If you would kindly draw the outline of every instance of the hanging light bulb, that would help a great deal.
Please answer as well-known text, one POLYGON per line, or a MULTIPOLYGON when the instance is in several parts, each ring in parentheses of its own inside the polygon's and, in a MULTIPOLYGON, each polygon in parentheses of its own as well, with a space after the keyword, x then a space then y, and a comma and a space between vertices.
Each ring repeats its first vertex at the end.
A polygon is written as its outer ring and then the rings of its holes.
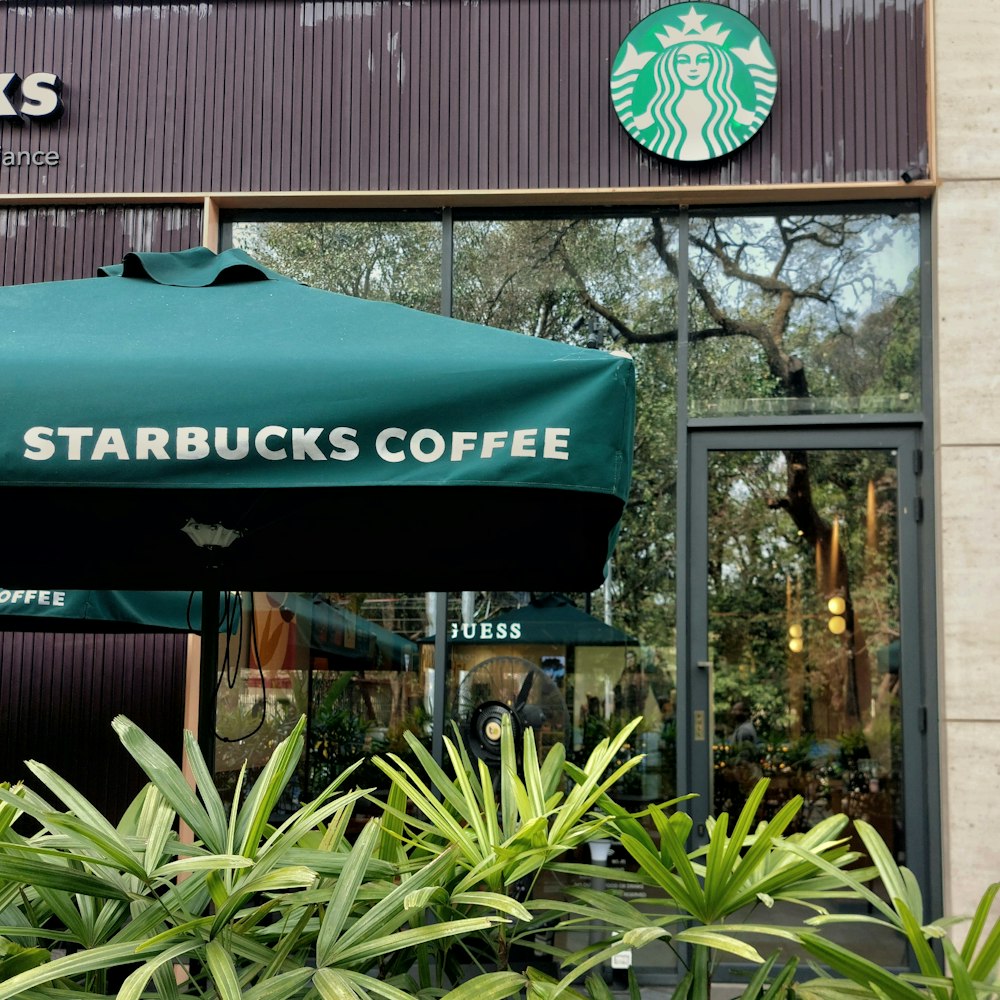
POLYGON ((804 650, 803 628, 801 624, 796 623, 789 626, 788 631, 789 638, 788 649, 794 653, 800 653, 804 650))

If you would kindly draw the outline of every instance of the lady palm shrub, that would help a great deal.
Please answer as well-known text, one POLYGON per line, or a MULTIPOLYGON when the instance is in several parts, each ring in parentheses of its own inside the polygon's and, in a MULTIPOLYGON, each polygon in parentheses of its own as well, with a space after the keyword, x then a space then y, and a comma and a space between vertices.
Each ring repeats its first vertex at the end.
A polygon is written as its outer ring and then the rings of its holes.
MULTIPOLYGON (((799 928, 749 920, 754 908, 771 909, 778 902, 808 907, 807 913, 826 912, 824 903, 852 896, 835 875, 858 860, 858 854, 849 850, 844 832, 849 820, 843 815, 831 816, 805 833, 786 834, 802 805, 801 797, 790 799, 769 822, 754 823, 768 784, 766 778, 757 784, 731 828, 726 812, 708 821, 709 843, 690 852, 686 846, 692 823, 689 815, 660 806, 648 809, 652 830, 610 801, 602 804, 613 818, 617 839, 637 865, 629 877, 650 890, 641 907, 619 898, 609 906, 606 895, 587 888, 573 889, 564 925, 613 926, 621 935, 566 956, 564 984, 605 963, 622 948, 638 949, 659 940, 668 944, 688 971, 677 986, 676 997, 708 997, 715 968, 726 955, 761 965, 765 961, 751 940, 764 935, 794 942, 799 928), (798 843, 800 850, 793 854, 786 850, 786 843, 798 843)), ((861 871, 856 878, 863 880, 873 872, 861 871)))
MULTIPOLYGON (((523 746, 516 752, 509 719, 504 720, 501 738, 501 760, 494 770, 481 760, 472 760, 460 738, 444 740, 450 772, 439 765, 413 735, 407 734, 415 765, 393 754, 374 761, 389 778, 394 792, 386 807, 385 827, 394 829, 410 858, 432 858, 448 852, 455 860, 447 890, 431 903, 435 920, 452 920, 478 914, 485 904, 508 918, 476 933, 435 943, 436 962, 421 963, 422 987, 438 989, 479 972, 510 972, 514 946, 530 943, 532 951, 562 956, 544 937, 560 901, 537 898, 541 875, 560 868, 560 862, 589 841, 602 836, 611 818, 596 807, 642 758, 625 759, 620 752, 641 719, 599 742, 581 768, 567 766, 563 744, 556 744, 540 763, 530 729, 523 734, 523 746)), ((533 993, 548 993, 550 984, 538 969, 526 969, 533 993)), ((586 874, 603 875, 602 869, 575 866, 586 874)), ((523 986, 511 978, 512 993, 523 986)))
MULTIPOLYGON (((948 937, 954 920, 926 921, 917 880, 895 862, 874 828, 856 822, 870 865, 848 848, 846 816, 833 815, 804 833, 791 833, 802 801, 792 798, 769 822, 755 822, 767 784, 759 783, 732 824, 726 813, 710 820, 708 845, 689 851, 690 818, 669 801, 632 814, 614 801, 615 787, 641 759, 620 753, 637 723, 601 741, 583 765, 569 763, 560 745, 539 762, 530 731, 519 754, 507 725, 498 768, 470 759, 460 739, 445 740, 449 769, 440 766, 417 740, 411 741, 412 759, 387 754, 373 762, 391 781, 381 816, 349 835, 354 807, 371 790, 351 787, 353 766, 279 823, 271 820, 303 753, 302 719, 248 788, 241 770, 231 806, 224 805, 191 733, 184 742, 196 782, 193 789, 172 759, 132 722, 120 716, 113 726, 150 781, 115 825, 67 782, 42 764, 28 762, 46 796, 21 786, 0 786, 0 997, 45 1000, 97 997, 227 1000, 500 1000, 518 994, 530 1000, 614 1000, 598 970, 617 951, 665 940, 689 966, 674 997, 707 1000, 714 968, 726 954, 759 964, 741 996, 746 1000, 976 1000, 999 996, 1000 924, 991 915, 1000 884, 988 888, 960 947, 948 937), (613 839, 635 862, 629 877, 651 890, 641 908, 607 890, 576 886, 557 899, 544 897, 545 873, 574 876, 577 882, 606 875, 606 868, 574 862, 573 852, 595 838, 613 839), (917 972, 894 974, 822 936, 826 926, 848 919, 872 922, 903 937, 915 957, 917 972), (747 916, 779 903, 803 906, 803 919, 785 926, 747 916), (769 938, 793 945, 813 963, 813 971, 777 952, 764 959, 754 943, 769 938), (514 948, 522 943, 557 963, 557 974, 515 964, 514 948), (556 946, 554 928, 599 938, 578 951, 556 946), (838 913, 828 904, 845 899, 868 903, 866 915, 838 913)), ((633 977, 630 1000, 641 1000, 633 977)))
POLYGON ((353 807, 365 789, 344 790, 350 770, 275 827, 269 818, 293 774, 303 747, 303 721, 277 749, 245 797, 239 787, 231 808, 224 807, 193 737, 187 733, 186 750, 198 783, 194 791, 172 759, 129 720, 119 716, 113 727, 151 781, 115 826, 69 784, 37 761, 28 766, 58 805, 24 787, 0 789, 0 936, 3 940, 0 998, 106 995, 113 980, 122 1000, 146 997, 269 1000, 285 997, 380 997, 401 1000, 412 995, 412 983, 394 958, 443 939, 483 931, 501 919, 485 904, 475 916, 448 921, 426 920, 429 899, 449 882, 455 852, 444 850, 418 863, 399 864, 379 822, 368 823, 352 845, 345 836, 353 807), (22 814, 36 822, 39 832, 21 836, 15 827, 22 814), (179 819, 194 833, 190 841, 178 836, 179 819))
POLYGON ((769 782, 765 778, 757 784, 731 828, 726 813, 709 820, 709 845, 688 852, 686 844, 692 821, 685 814, 652 807, 653 833, 609 800, 601 805, 614 818, 618 840, 637 864, 630 878, 652 889, 642 908, 583 887, 572 891, 562 926, 605 924, 625 932, 564 957, 569 971, 558 986, 569 985, 625 947, 640 948, 658 939, 672 944, 688 970, 675 989, 674 1000, 708 1000, 714 971, 725 955, 760 965, 741 996, 742 1000, 991 1000, 1000 999, 1000 921, 995 913, 1000 881, 987 887, 960 945, 952 941, 951 932, 968 918, 946 917, 928 921, 920 889, 914 874, 894 861, 885 841, 869 823, 853 821, 865 854, 848 849, 846 815, 834 814, 804 832, 788 833, 803 802, 795 796, 769 821, 755 822, 769 782), (822 935, 824 929, 849 922, 896 934, 915 959, 915 971, 893 971, 822 935), (785 925, 750 918, 754 912, 771 910, 778 902, 800 907, 802 919, 785 925), (763 939, 777 939, 787 948, 764 959, 754 944, 763 939), (868 913, 838 909, 829 904, 848 901, 864 903, 868 913), (650 917, 650 907, 659 907, 662 915, 650 917), (790 946, 809 962, 789 955, 790 946))
MULTIPOLYGON (((634 725, 601 743, 568 781, 561 745, 539 763, 530 732, 519 755, 508 728, 503 737, 503 762, 498 774, 471 760, 460 742, 446 741, 452 772, 448 773, 414 740, 415 767, 392 754, 375 762, 393 781, 382 817, 367 823, 351 843, 347 833, 355 804, 369 789, 347 789, 353 767, 277 826, 270 821, 302 753, 304 721, 279 745, 257 780, 244 793, 242 771, 230 807, 225 807, 191 733, 184 742, 197 781, 193 790, 173 760, 130 721, 120 716, 113 724, 124 745, 150 781, 115 826, 65 780, 37 761, 28 765, 53 802, 23 787, 0 790, 0 994, 54 999, 113 993, 128 1000, 147 997, 270 1000, 286 997, 354 998, 496 1000, 518 993, 551 996, 556 982, 537 970, 512 970, 511 949, 520 940, 559 953, 536 938, 551 913, 536 910, 535 890, 540 874, 604 830, 611 818, 595 807, 640 759, 622 760, 620 752, 634 725), (39 826, 29 837, 15 832, 22 814, 39 826), (179 837, 182 822, 193 836, 179 837)), ((560 992, 581 996, 566 984, 560 992)))

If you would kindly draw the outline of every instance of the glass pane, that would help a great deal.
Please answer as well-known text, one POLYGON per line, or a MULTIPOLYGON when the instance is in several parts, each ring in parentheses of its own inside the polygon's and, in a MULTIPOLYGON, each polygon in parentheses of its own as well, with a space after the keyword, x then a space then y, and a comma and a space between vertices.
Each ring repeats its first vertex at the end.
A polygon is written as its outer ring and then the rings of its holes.
MULTIPOLYGON (((428 632, 427 596, 423 594, 270 594, 252 594, 253 612, 224 667, 218 706, 217 779, 221 789, 231 791, 244 758, 254 773, 303 714, 307 718, 306 743, 295 785, 280 808, 289 809, 318 792, 350 764, 383 752, 410 754, 403 733, 413 732, 429 747, 431 743, 431 680, 420 674, 418 641, 428 632)), ((315 287, 365 298, 391 301, 426 311, 440 311, 442 235, 441 222, 417 221, 305 221, 237 224, 233 225, 233 243, 280 272, 315 287)), ((383 792, 388 785, 379 770, 366 762, 353 776, 354 782, 383 792)), ((355 809, 354 823, 365 820, 361 806, 355 809)))
POLYGON ((915 213, 892 214, 816 215, 790 213, 764 217, 692 217, 690 231, 690 409, 693 416, 822 413, 918 412, 920 408, 920 322, 919 219, 915 213))
POLYGON ((658 217, 482 220, 463 220, 455 223, 454 314, 460 318, 542 337, 593 346, 631 350, 642 344, 675 344, 677 327, 676 222, 672 217, 658 217))
MULTIPOLYGON (((233 795, 240 767, 246 759, 251 778, 257 775, 273 750, 304 714, 307 720, 305 746, 294 781, 278 810, 285 814, 316 795, 352 763, 386 751, 409 756, 404 733, 413 732, 429 747, 431 739, 431 720, 425 679, 420 676, 418 642, 427 632, 426 595, 259 592, 245 596, 240 627, 222 664, 217 716, 216 780, 225 797, 233 795)), ((387 781, 376 767, 366 763, 352 776, 352 783, 387 792, 387 781)), ((353 819, 362 823, 365 810, 360 802, 353 819)))
MULTIPOLYGON (((795 793, 805 800, 794 829, 804 830, 834 812, 872 823, 897 859, 905 859, 903 819, 898 538, 898 486, 895 452, 874 450, 713 452, 709 457, 709 632, 714 714, 714 814, 739 811, 750 789, 762 776, 771 779, 761 817, 770 817, 795 793)), ((886 963, 902 964, 903 955, 878 950, 890 946, 868 927, 862 945, 886 963)))
MULTIPOLYGON (((635 808, 676 795, 676 731, 674 716, 676 681, 674 568, 675 564, 677 253, 677 226, 671 217, 459 221, 455 226, 454 314, 461 318, 572 343, 629 350, 636 362, 638 402, 634 478, 606 587, 592 594, 470 593, 454 611, 448 681, 449 714, 468 730, 470 721, 484 723, 475 738, 489 751, 481 731, 489 726, 489 702, 515 703, 522 693, 542 751, 556 738, 564 742, 570 757, 582 762, 599 741, 639 715, 643 720, 625 753, 645 758, 618 789, 617 798, 635 808)), ((620 852, 610 855, 607 884, 635 901, 649 891, 631 878, 626 858, 620 852)), ((662 973, 676 967, 676 957, 667 946, 650 946, 635 954, 637 969, 662 973)), ((557 894, 569 876, 552 876, 539 892, 557 894)), ((591 861, 589 849, 581 849, 577 861, 591 861)), ((565 946, 586 946, 586 936, 565 946)))
MULTIPOLYGON (((496 703, 523 707, 522 720, 534 730, 538 750, 543 756, 556 741, 565 744, 569 758, 582 764, 600 741, 640 715, 645 719, 628 751, 647 755, 644 762, 619 789, 619 799, 639 802, 660 801, 673 795, 674 774, 664 766, 664 740, 670 743, 666 756, 673 758, 673 704, 676 677, 669 651, 642 645, 636 637, 606 622, 565 594, 508 595, 479 593, 474 596, 477 613, 485 601, 493 605, 493 612, 464 624, 453 623, 449 643, 448 714, 471 739, 482 757, 492 763, 497 738, 491 738, 488 724, 493 716, 480 717, 481 708, 496 703)), ((429 642, 423 651, 422 665, 429 664, 433 652, 429 642)))
MULTIPOLYGON (((452 608, 447 683, 447 719, 454 724, 473 757, 498 766, 502 718, 510 715, 515 729, 530 727, 541 759, 557 741, 565 745, 568 758, 582 766, 599 742, 639 716, 643 718, 630 743, 623 748, 620 763, 639 754, 644 758, 615 788, 614 799, 637 811, 652 802, 662 802, 676 795, 675 659, 673 645, 652 645, 614 622, 621 622, 613 596, 499 592, 469 592, 452 608)), ((636 902, 651 892, 632 878, 633 865, 623 852, 603 853, 601 843, 579 848, 572 860, 609 866, 604 884, 636 902)), ((570 885, 594 886, 590 878, 545 872, 534 891, 538 897, 559 898, 570 885)), ((667 948, 653 945, 635 954, 636 970, 665 971, 676 968, 676 956, 667 948)), ((560 933, 559 946, 574 949, 587 945, 587 934, 560 933)), ((434 658, 431 641, 422 648, 421 671, 427 674, 434 658)))
POLYGON ((363 298, 389 301, 430 312, 439 312, 441 304, 441 270, 442 230, 440 222, 377 221, 306 221, 233 224, 233 244, 281 273, 314 287, 363 298))

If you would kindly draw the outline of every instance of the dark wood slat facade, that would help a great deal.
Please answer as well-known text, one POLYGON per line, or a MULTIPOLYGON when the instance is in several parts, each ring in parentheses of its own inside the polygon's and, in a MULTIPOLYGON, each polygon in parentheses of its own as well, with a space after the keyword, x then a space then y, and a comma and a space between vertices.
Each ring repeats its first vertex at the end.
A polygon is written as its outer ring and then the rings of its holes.
POLYGON ((91 799, 107 815, 116 818, 148 780, 122 746, 110 723, 117 714, 126 713, 179 762, 181 753, 187 635, 176 633, 97 633, 14 631, 6 623, 0 631, 0 781, 22 780, 47 796, 46 788, 30 774, 23 761, 34 758, 56 771, 91 799))
POLYGON ((84 206, 10 207, 0 204, 0 286, 42 281, 93 277, 101 265, 120 262, 124 253, 130 250, 176 251, 201 244, 201 206, 84 206))
POLYGON ((908 164, 927 161, 925 10, 922 0, 737 0, 732 4, 767 35, 779 63, 779 94, 769 119, 755 139, 730 156, 706 165, 683 165, 648 155, 619 127, 608 94, 609 66, 622 38, 639 19, 663 4, 648 0, 385 0, 321 2, 244 1, 167 4, 5 4, 0 14, 4 71, 57 73, 63 80, 65 113, 60 121, 0 125, 0 149, 59 151, 58 166, 0 166, 0 193, 500 190, 827 183, 895 181, 908 164))

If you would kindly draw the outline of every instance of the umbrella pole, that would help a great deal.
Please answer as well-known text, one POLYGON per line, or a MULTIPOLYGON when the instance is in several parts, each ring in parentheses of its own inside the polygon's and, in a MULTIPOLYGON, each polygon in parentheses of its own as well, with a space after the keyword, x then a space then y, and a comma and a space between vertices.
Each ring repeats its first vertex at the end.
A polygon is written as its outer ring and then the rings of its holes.
POLYGON ((200 672, 199 681, 198 744, 210 774, 214 775, 215 763, 217 688, 219 653, 219 608, 221 592, 217 589, 202 591, 200 672))

